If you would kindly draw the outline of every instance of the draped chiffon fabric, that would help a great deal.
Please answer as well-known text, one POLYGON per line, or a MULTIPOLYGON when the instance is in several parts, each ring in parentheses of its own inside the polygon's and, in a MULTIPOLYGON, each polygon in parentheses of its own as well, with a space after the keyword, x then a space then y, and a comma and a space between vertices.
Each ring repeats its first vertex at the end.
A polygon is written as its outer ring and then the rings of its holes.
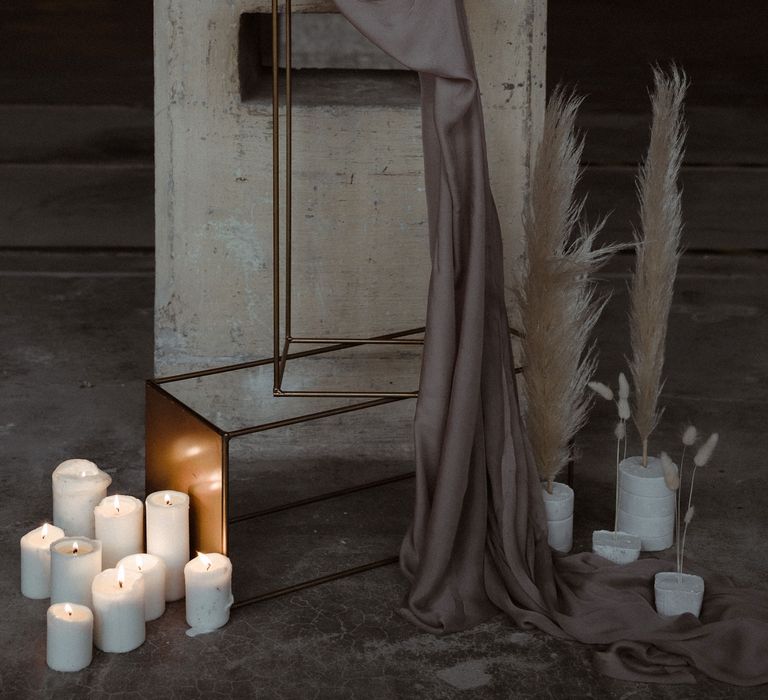
POLYGON ((673 683, 694 681, 693 667, 713 678, 745 686, 768 682, 768 593, 732 587, 726 578, 706 573, 706 596, 700 619, 687 615, 664 620, 653 607, 653 575, 672 568, 670 562, 650 558, 621 567, 590 553, 562 557, 549 550, 540 486, 521 418, 505 309, 500 225, 490 188, 481 102, 462 0, 335 0, 341 12, 371 41, 420 75, 423 141, 431 268, 424 351, 415 421, 416 486, 414 516, 401 548, 401 568, 411 584, 401 612, 420 628, 437 634, 465 629, 503 611, 521 628, 536 628, 558 637, 598 645, 595 660, 602 673, 622 679, 673 683))

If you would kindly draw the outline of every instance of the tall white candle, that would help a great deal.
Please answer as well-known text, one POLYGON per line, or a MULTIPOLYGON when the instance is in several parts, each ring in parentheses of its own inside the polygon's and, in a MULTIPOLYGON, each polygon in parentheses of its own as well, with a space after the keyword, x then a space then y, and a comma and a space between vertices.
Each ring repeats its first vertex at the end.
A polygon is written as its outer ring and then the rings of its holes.
POLYGON ((57 540, 63 538, 65 533, 62 529, 47 523, 27 533, 20 539, 21 561, 21 591, 24 596, 34 599, 44 599, 50 597, 51 587, 51 563, 50 545, 57 540))
POLYGON ((146 500, 147 540, 147 552, 163 559, 167 567, 166 578, 166 601, 175 601, 184 597, 184 566, 189 560, 189 498, 186 494, 175 491, 160 491, 149 495, 146 500))
POLYGON ((208 554, 198 553, 198 556, 187 563, 184 569, 186 589, 186 619, 191 628, 188 632, 191 636, 215 630, 227 623, 233 601, 231 590, 232 566, 229 558, 221 554, 215 553, 208 554))
POLYGON ((131 554, 143 552, 143 531, 144 527, 143 504, 140 500, 131 496, 119 495, 105 497, 94 509, 96 539, 102 541, 102 568, 114 568, 119 560, 131 554))
POLYGON ((67 603, 57 603, 49 607, 47 613, 47 641, 46 652, 47 664, 52 670, 64 672, 72 672, 84 669, 91 663, 92 655, 93 624, 94 620, 91 610, 83 605, 67 603))
POLYGON ((67 535, 93 538, 95 533, 93 509, 106 495, 107 488, 112 481, 110 476, 101 470, 92 462, 80 458, 63 461, 52 473, 53 499, 53 514, 54 524, 63 529, 67 535))
POLYGON ((92 587, 94 622, 94 645, 102 651, 116 653, 129 652, 145 642, 145 627, 144 582, 142 574, 119 567, 104 570, 93 579, 92 587))
POLYGON ((58 540, 51 545, 51 603, 76 603, 91 607, 91 584, 95 576, 102 570, 101 543, 97 540, 79 537, 66 537, 58 540))
POLYGON ((133 554, 122 559, 118 563, 117 567, 123 566, 126 571, 132 571, 143 575, 145 587, 145 620, 150 621, 158 618, 163 615, 166 605, 165 591, 166 569, 164 561, 155 555, 142 553, 140 554, 133 554))

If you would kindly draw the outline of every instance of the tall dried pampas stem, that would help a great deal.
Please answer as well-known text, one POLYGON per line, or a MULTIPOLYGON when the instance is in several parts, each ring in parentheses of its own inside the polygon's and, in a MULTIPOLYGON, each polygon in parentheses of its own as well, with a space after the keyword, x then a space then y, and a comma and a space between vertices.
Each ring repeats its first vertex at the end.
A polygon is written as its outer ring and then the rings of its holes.
POLYGON ((643 464, 647 466, 648 440, 659 420, 658 400, 661 392, 667 325, 679 257, 682 226, 681 197, 678 181, 686 131, 682 111, 688 81, 684 73, 673 67, 667 75, 659 69, 654 70, 655 89, 651 97, 653 117, 648 153, 640 169, 637 185, 640 208, 641 230, 636 236, 636 266, 630 289, 630 324, 632 351, 630 368, 635 388, 633 418, 643 445, 643 464))
POLYGON ((591 228, 579 225, 584 203, 575 199, 575 188, 581 172, 579 164, 584 142, 575 135, 575 119, 581 100, 559 88, 551 97, 546 109, 542 141, 538 149, 528 206, 525 218, 526 260, 519 295, 527 402, 526 423, 538 470, 550 491, 555 477, 571 458, 571 440, 587 419, 591 398, 585 390, 595 370, 595 354, 590 336, 606 300, 597 298, 592 276, 615 250, 614 246, 595 249, 593 243, 603 223, 591 228))

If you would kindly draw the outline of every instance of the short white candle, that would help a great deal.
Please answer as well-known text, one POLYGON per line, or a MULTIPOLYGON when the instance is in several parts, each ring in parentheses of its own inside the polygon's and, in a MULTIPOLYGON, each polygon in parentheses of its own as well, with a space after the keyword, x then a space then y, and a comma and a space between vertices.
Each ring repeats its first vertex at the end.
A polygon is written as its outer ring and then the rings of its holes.
POLYGON ((227 623, 233 601, 231 590, 232 566, 228 557, 217 553, 204 554, 198 552, 198 556, 187 563, 184 569, 186 589, 186 619, 191 628, 188 633, 193 635, 208 632, 219 628, 227 623))
POLYGON ((104 570, 93 579, 92 587, 94 622, 94 643, 96 647, 105 652, 121 653, 130 651, 142 645, 145 640, 145 627, 144 582, 142 574, 119 567, 104 570))
POLYGON ((91 584, 94 577, 102 570, 101 545, 100 541, 77 537, 69 537, 58 540, 51 545, 51 603, 62 603, 67 602, 81 604, 91 607, 91 584))
POLYGON ((147 552, 162 558, 166 565, 166 601, 175 601, 184 597, 184 566, 189 560, 189 498, 186 494, 176 491, 160 491, 149 495, 146 500, 147 540, 147 552))
POLYGON ((94 618, 90 609, 86 606, 67 602, 54 604, 49 607, 47 613, 47 641, 46 652, 47 664, 52 670, 64 672, 73 672, 85 669, 92 661, 92 646, 94 618))
POLYGON ((20 540, 21 558, 21 591, 24 596, 34 599, 44 599, 50 597, 51 587, 51 563, 50 545, 57 540, 63 538, 65 534, 62 529, 46 523, 24 535, 20 540))
POLYGON ((166 567, 164 561, 155 555, 141 553, 133 554, 122 559, 118 563, 117 567, 123 566, 125 570, 139 573, 143 575, 145 588, 145 621, 155 620, 163 615, 166 606, 165 591, 166 567))
POLYGON ((131 554, 143 552, 143 531, 144 527, 143 504, 140 500, 131 496, 119 495, 105 497, 94 509, 96 539, 100 540, 102 544, 102 568, 114 568, 119 560, 131 554))
POLYGON ((111 477, 100 469, 91 461, 80 459, 73 459, 62 462, 52 473, 53 497, 53 516, 54 524, 63 529, 67 535, 93 538, 95 533, 93 509, 106 495, 107 488, 111 482, 111 477))

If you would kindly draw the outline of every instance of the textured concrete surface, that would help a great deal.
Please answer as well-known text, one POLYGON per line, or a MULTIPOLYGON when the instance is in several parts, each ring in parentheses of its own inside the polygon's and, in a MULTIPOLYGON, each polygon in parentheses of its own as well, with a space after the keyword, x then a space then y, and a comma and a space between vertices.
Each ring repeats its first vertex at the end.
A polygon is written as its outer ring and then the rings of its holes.
MULTIPOLYGON (((156 303, 155 364, 159 374, 262 356, 271 351, 271 310, 262 302, 272 295, 272 112, 268 91, 270 66, 255 65, 269 37, 242 22, 271 8, 264 0, 235 0, 231 2, 158 0, 155 4, 156 303), (252 73, 249 83, 262 83, 243 97, 243 75, 252 73)), ((420 111, 414 76, 404 71, 341 71, 349 62, 321 45, 299 56, 293 118, 294 335, 367 336, 418 326, 423 323, 428 269, 420 111), (335 69, 327 76, 318 67, 335 69)), ((545 57, 545 3, 528 1, 514 3, 467 0, 467 11, 485 107, 491 181, 497 185, 507 267, 514 270, 521 254, 521 214, 530 166, 530 135, 537 132, 543 108, 545 57)), ((293 5, 294 13, 332 12, 332 2, 310 0, 293 5)), ((331 33, 333 17, 315 14, 311 22, 331 33)), ((297 46, 312 39, 311 26, 296 36, 297 46)), ((372 66, 368 51, 362 63, 372 66)))
MULTIPOLYGON (((149 624, 147 644, 127 655, 96 654, 88 670, 72 675, 51 673, 44 664, 46 601, 28 601, 18 593, 18 537, 51 514, 50 471, 59 460, 76 454, 93 458, 114 477, 114 489, 142 496, 142 378, 151 373, 152 293, 151 257, 134 254, 6 253, 0 266, 0 336, 4 399, 0 406, 4 459, 0 468, 0 543, 7 561, 0 571, 0 696, 11 698, 203 698, 220 697, 303 698, 763 698, 764 689, 737 689, 702 679, 697 687, 654 687, 606 680, 592 670, 589 649, 516 629, 501 617, 466 633, 437 638, 418 632, 395 613, 405 583, 395 566, 235 611, 226 629, 193 640, 184 635, 183 604, 172 604, 163 619, 149 624)), ((702 430, 720 430, 722 446, 698 483, 698 517, 689 539, 691 556, 750 585, 765 586, 768 570, 765 545, 766 475, 763 463, 768 365, 762 349, 768 340, 768 306, 763 288, 768 259, 742 256, 688 257, 683 264, 673 313, 665 419, 652 449, 674 448, 682 421, 692 418, 702 430)), ((235 545, 254 552, 238 564, 240 589, 246 592, 395 552, 410 511, 410 481, 369 493, 247 525, 235 534, 235 545)), ((256 507, 408 468, 407 456, 390 465, 322 456, 330 441, 316 460, 266 462, 255 447, 243 449, 233 473, 243 496, 241 507, 256 507), (296 480, 285 479, 287 465, 295 471, 296 480)), ((591 530, 610 523, 612 498, 611 411, 599 404, 579 441, 582 457, 577 472, 576 551, 588 547, 591 530)), ((627 341, 623 314, 627 259, 619 259, 604 277, 616 291, 600 330, 602 356, 601 375, 608 379, 618 370, 627 341)))

